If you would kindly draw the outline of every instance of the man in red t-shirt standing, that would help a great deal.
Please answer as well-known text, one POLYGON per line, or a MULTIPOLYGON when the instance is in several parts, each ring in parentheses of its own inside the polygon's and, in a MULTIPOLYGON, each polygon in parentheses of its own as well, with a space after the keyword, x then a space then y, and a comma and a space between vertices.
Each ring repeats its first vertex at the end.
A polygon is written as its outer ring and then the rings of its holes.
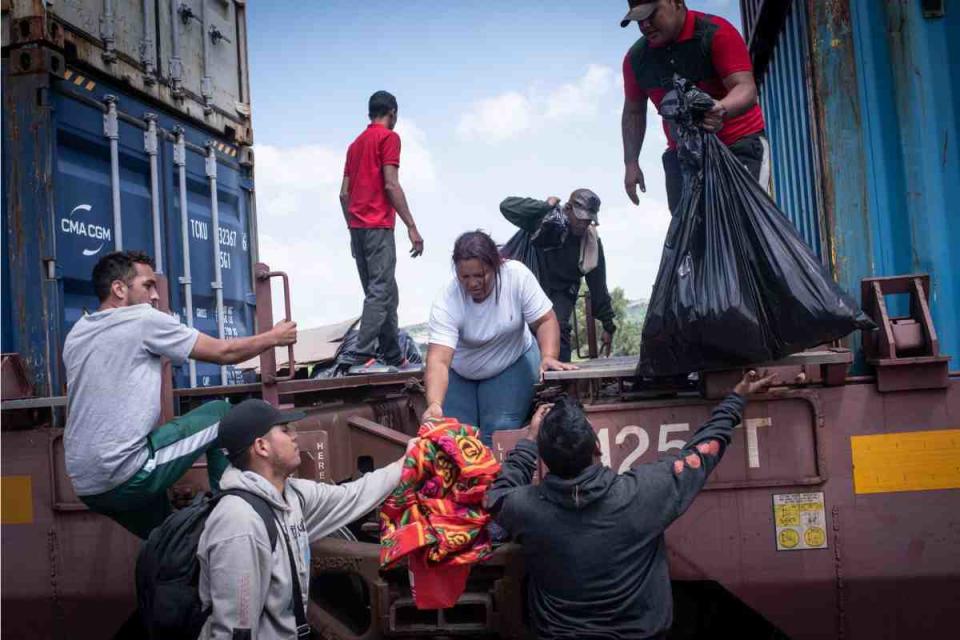
MULTIPOLYGON (((633 204, 639 204, 637 186, 645 193, 644 177, 638 160, 646 132, 647 99, 651 100, 658 109, 665 94, 673 88, 673 75, 679 74, 715 98, 714 108, 705 115, 702 125, 706 131, 714 132, 765 188, 769 181, 769 148, 764 132, 764 120, 757 102, 757 91, 748 50, 744 40, 732 25, 722 18, 687 9, 684 0, 629 0, 630 9, 621 22, 622 27, 636 21, 643 35, 626 54, 623 64, 625 100, 622 115, 622 132, 625 168, 625 190, 633 204)), ((668 203, 672 214, 680 200, 682 181, 675 145, 668 127, 663 123, 669 146, 663 157, 668 203)))
POLYGON ((393 131, 397 121, 398 102, 393 95, 385 91, 378 91, 369 98, 369 126, 354 141, 348 149, 340 197, 341 206, 351 237, 351 247, 365 295, 356 351, 351 355, 361 368, 373 366, 378 354, 387 365, 399 366, 404 364, 398 340, 398 289, 395 278, 396 250, 394 235, 395 218, 398 214, 405 224, 412 246, 409 254, 415 258, 423 253, 423 240, 417 229, 398 178, 401 145, 399 135, 393 131))

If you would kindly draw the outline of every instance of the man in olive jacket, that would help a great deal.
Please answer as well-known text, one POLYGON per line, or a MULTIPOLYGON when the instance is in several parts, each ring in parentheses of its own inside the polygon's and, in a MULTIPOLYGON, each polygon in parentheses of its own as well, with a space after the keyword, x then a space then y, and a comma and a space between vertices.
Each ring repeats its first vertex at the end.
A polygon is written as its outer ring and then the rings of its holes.
POLYGON ((552 196, 544 200, 520 197, 507 197, 500 205, 501 212, 507 220, 529 234, 537 255, 538 268, 533 270, 551 301, 559 323, 561 332, 560 361, 567 362, 571 361, 571 317, 575 308, 582 278, 586 280, 590 292, 593 317, 602 323, 601 352, 610 355, 613 335, 616 329, 614 312, 606 281, 605 255, 596 228, 600 203, 599 197, 588 189, 577 189, 562 206, 559 198, 552 196))

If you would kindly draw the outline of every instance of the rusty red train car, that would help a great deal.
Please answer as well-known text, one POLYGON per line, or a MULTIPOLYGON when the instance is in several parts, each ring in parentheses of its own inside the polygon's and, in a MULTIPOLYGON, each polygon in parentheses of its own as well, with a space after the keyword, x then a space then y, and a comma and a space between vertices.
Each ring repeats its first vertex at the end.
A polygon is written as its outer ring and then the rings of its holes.
MULTIPOLYGON (((773 155, 772 192, 803 236, 878 323, 878 330, 773 363, 782 384, 750 403, 730 449, 703 494, 667 534, 676 609, 673 638, 695 638, 709 633, 764 638, 892 638, 955 635, 952 614, 960 609, 960 279, 953 247, 960 245, 960 227, 951 209, 960 198, 960 114, 956 73, 936 61, 960 58, 960 13, 948 3, 854 0, 823 2, 741 0, 744 28, 755 64, 773 155)), ((221 13, 202 16, 200 1, 177 3, 112 3, 106 39, 90 26, 103 11, 48 10, 48 3, 4 3, 3 321, 2 444, 0 604, 3 636, 40 638, 111 637, 134 609, 133 568, 139 542, 120 527, 88 511, 74 495, 63 465, 63 381, 58 356, 63 334, 91 293, 56 252, 57 224, 78 250, 91 251, 120 235, 109 219, 79 227, 88 210, 61 211, 51 150, 86 140, 82 126, 111 113, 84 93, 111 85, 120 68, 128 79, 118 115, 120 162, 147 169, 150 157, 133 158, 127 132, 150 124, 125 110, 127 104, 157 110, 164 190, 182 174, 197 203, 219 190, 230 195, 217 233, 198 233, 188 244, 229 254, 236 271, 216 314, 200 316, 186 304, 215 309, 213 291, 190 291, 177 275, 191 270, 182 250, 165 247, 171 306, 212 333, 214 315, 227 314, 238 334, 272 325, 270 269, 256 262, 255 211, 250 193, 249 119, 227 107, 247 99, 244 2, 213 3, 221 13), (229 21, 239 36, 236 55, 216 62, 239 70, 237 87, 203 83, 204 67, 175 77, 156 60, 167 57, 182 6, 216 24, 229 21), (76 103, 78 122, 58 134, 49 128, 52 108, 76 103), (212 154, 223 184, 208 190, 205 158, 212 154), (151 29, 136 29, 141 8, 152 6, 151 29), (45 214, 24 218, 25 203, 45 214), (35 134, 36 150, 22 132, 35 134)), ((215 369, 171 371, 164 402, 167 413, 186 411, 209 398, 259 398, 302 408, 300 477, 339 483, 397 458, 424 408, 420 379, 398 374, 323 380, 305 378, 293 355, 264 357, 259 376, 215 369)), ((361 520, 337 537, 314 543, 309 618, 316 633, 323 638, 456 637, 528 638, 524 609, 524 569, 517 546, 508 543, 473 571, 458 605, 438 612, 416 610, 405 571, 380 572, 376 525, 361 520)), ((634 388, 632 360, 589 361, 576 372, 551 373, 539 394, 574 393, 581 399, 598 434, 605 463, 620 471, 681 446, 741 371, 703 371, 696 386, 653 391, 634 388)), ((186 499, 207 488, 201 462, 176 485, 173 498, 186 499)), ((149 238, 150 201, 140 197, 144 215, 126 227, 127 238, 149 238)), ((208 62, 185 31, 176 45, 192 60, 208 62)), ((495 450, 504 456, 524 431, 498 433, 495 450)), ((208 211, 192 211, 183 228, 202 230, 208 211)), ((130 189, 119 193, 129 212, 130 189)), ((159 219, 172 232, 180 223, 159 219)))

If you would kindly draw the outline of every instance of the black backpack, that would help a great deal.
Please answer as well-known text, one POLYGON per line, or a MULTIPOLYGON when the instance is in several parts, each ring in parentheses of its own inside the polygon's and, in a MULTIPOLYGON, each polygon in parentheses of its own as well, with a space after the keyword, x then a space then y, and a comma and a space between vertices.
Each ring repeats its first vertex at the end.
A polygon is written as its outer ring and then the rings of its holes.
POLYGON ((196 555, 200 537, 207 519, 223 495, 234 495, 246 501, 262 519, 268 532, 271 548, 275 549, 278 536, 278 526, 271 506, 261 497, 244 490, 227 490, 210 497, 203 497, 197 502, 172 514, 152 532, 139 553, 135 573, 139 615, 150 639, 196 640, 211 610, 203 609, 198 590, 200 565, 196 555))

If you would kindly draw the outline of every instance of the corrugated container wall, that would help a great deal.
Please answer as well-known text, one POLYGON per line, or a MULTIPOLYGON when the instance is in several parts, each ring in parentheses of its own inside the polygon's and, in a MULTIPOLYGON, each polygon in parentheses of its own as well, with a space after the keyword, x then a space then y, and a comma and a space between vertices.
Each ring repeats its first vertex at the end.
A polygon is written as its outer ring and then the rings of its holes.
MULTIPOLYGON (((954 249, 960 245, 960 217, 956 212, 960 191, 960 67, 950 62, 960 60, 960 7, 954 2, 839 0, 834 2, 741 0, 745 32, 755 64, 775 162, 774 185, 777 200, 813 247, 819 228, 821 256, 830 263, 839 282, 852 292, 859 292, 862 277, 929 272, 932 283, 929 295, 941 352, 952 356, 951 369, 960 369, 960 259, 954 249)), ((889 299, 893 313, 906 313, 903 299, 889 299)))
POLYGON ((781 34, 761 83, 760 99, 771 147, 771 169, 773 193, 779 205, 795 225, 808 245, 822 258, 821 199, 819 195, 819 148, 811 97, 812 89, 810 85, 807 17, 802 3, 796 1, 787 13, 781 34))
MULTIPOLYGON (((44 3, 17 3, 4 14, 3 105, 3 352, 19 352, 29 365, 37 396, 59 396, 66 391, 60 354, 66 334, 81 315, 98 307, 91 280, 92 267, 101 256, 117 248, 142 250, 151 255, 169 282, 170 308, 186 322, 211 335, 238 336, 254 333, 253 265, 256 259, 256 232, 251 148, 250 142, 249 109, 238 110, 246 96, 244 49, 242 3, 207 0, 184 3, 62 2, 43 12, 44 3), (178 49, 185 58, 175 78, 165 56, 171 3, 181 12, 193 5, 194 17, 178 21, 178 49), (160 33, 155 52, 144 48, 143 18, 148 18, 148 33, 160 33), (205 55, 198 33, 209 39, 205 55), (184 35, 192 27, 197 42, 184 35)), ((234 369, 198 363, 174 368, 175 386, 228 384, 241 379, 234 369)))

